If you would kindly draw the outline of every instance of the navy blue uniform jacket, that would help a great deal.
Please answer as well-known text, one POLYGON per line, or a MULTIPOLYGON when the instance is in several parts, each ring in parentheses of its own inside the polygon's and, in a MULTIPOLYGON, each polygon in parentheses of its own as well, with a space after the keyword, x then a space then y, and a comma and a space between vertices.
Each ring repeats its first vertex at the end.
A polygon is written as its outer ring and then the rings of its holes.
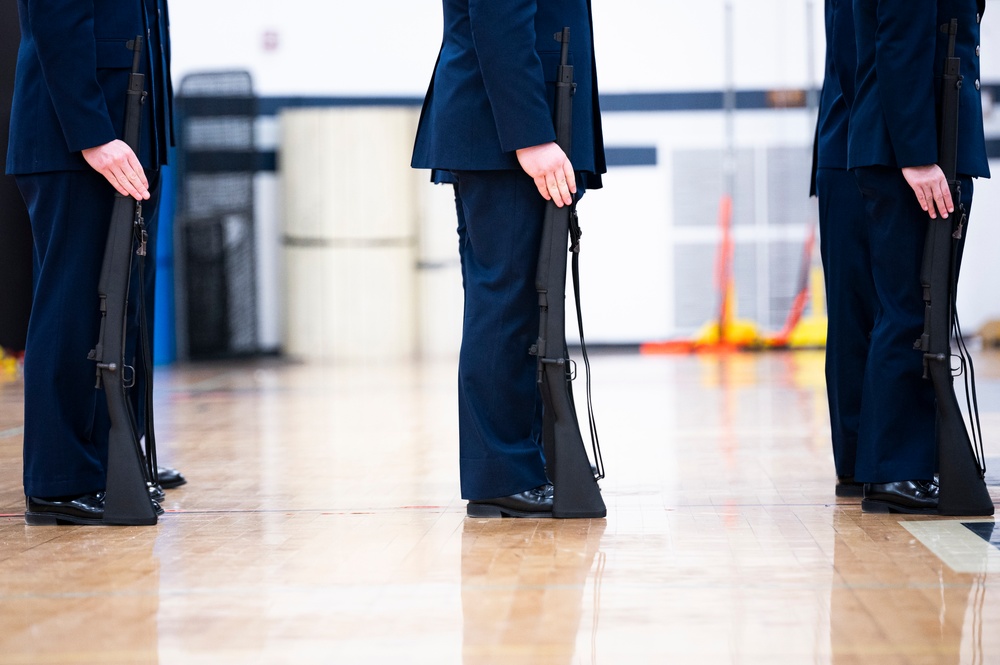
POLYGON ((961 72, 964 78, 960 101, 958 173, 975 177, 989 177, 989 170, 985 144, 980 86, 979 44, 981 8, 975 0, 854 0, 858 61, 855 98, 850 117, 849 164, 851 168, 878 165, 900 168, 938 163, 940 83, 949 38, 939 29, 953 18, 958 20, 959 33, 956 42, 956 54, 961 60, 961 72))
POLYGON ((167 7, 165 0, 18 0, 22 38, 18 58, 7 167, 10 174, 28 174, 89 168, 79 151, 121 138, 127 86, 133 58, 127 42, 139 34, 146 36, 145 72, 153 74, 146 77, 147 100, 144 106, 143 129, 139 157, 145 169, 165 163, 167 147, 172 143, 170 107, 169 48, 167 7))
MULTIPOLYGON (((606 170, 604 157, 594 53, 590 0, 444 0, 444 39, 420 118, 411 166, 444 170, 520 170, 514 150, 555 140, 552 111, 560 45, 552 36, 566 26, 571 28, 571 56, 577 88, 574 98, 572 163, 576 171, 599 175, 606 170)), ((598 178, 588 178, 587 188, 599 186, 598 178)))
POLYGON ((827 0, 825 4, 826 51, 825 60, 825 70, 820 100, 815 141, 811 195, 816 195, 816 168, 846 169, 848 164, 847 148, 848 142, 848 123, 851 106, 853 102, 856 65, 856 49, 852 5, 853 0, 827 0))

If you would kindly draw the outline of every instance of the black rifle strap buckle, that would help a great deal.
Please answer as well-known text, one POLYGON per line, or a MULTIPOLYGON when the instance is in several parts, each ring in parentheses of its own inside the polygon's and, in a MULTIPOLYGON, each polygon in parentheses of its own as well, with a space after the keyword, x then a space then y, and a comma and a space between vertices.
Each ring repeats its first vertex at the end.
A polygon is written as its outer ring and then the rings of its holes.
POLYGON ((569 251, 575 254, 579 254, 580 250, 580 240, 582 233, 579 224, 579 220, 576 208, 576 199, 574 198, 570 213, 569 224, 570 246, 569 251))
POLYGON ((960 240, 963 235, 964 226, 967 220, 967 215, 964 207, 960 203, 958 209, 956 210, 957 216, 957 221, 952 236, 953 239, 960 240))

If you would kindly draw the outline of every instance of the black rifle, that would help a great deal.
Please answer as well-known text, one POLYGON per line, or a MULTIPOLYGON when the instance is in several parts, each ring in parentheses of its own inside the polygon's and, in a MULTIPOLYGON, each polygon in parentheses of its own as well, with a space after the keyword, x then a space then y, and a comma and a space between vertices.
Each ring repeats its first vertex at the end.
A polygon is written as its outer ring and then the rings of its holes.
MULTIPOLYGON (((573 363, 569 360, 565 334, 565 293, 567 270, 567 239, 571 236, 574 255, 574 278, 577 274, 577 258, 579 234, 575 199, 573 205, 560 207, 550 200, 546 208, 536 275, 536 286, 540 310, 539 338, 531 350, 537 356, 537 382, 544 406, 542 435, 548 475, 554 485, 553 518, 586 518, 605 517, 607 512, 597 480, 604 475, 600 467, 596 475, 588 457, 581 435, 570 382, 574 376, 573 363)), ((568 62, 570 30, 566 28, 554 38, 561 43, 561 61, 556 82, 555 115, 556 142, 567 155, 571 154, 573 75, 573 68, 568 62)), ((594 438, 595 454, 599 468, 601 464, 599 451, 594 438)), ((591 434, 595 438, 596 432, 591 418, 591 434)), ((577 286, 577 305, 579 314, 579 290, 577 286)))
MULTIPOLYGON (((128 392, 135 382, 135 369, 125 364, 125 342, 128 314, 128 295, 134 246, 140 266, 146 250, 146 236, 141 203, 129 196, 116 193, 106 243, 98 289, 102 316, 98 341, 89 358, 97 363, 97 388, 104 388, 111 423, 103 522, 107 524, 130 525, 156 525, 159 508, 150 496, 149 485, 155 483, 155 449, 151 429, 151 393, 148 339, 144 312, 140 312, 141 351, 146 362, 146 443, 149 454, 144 456, 128 392)), ((128 44, 133 51, 133 65, 127 93, 123 140, 137 155, 140 133, 141 107, 145 98, 144 75, 139 73, 143 42, 142 37, 138 36, 128 44)))
MULTIPOLYGON (((994 507, 984 480, 985 471, 978 460, 954 391, 951 361, 950 335, 955 322, 955 298, 957 282, 958 247, 967 218, 967 213, 961 201, 961 188, 957 176, 959 100, 961 86, 960 61, 954 54, 958 20, 952 19, 949 25, 941 27, 949 34, 949 44, 942 83, 942 121, 939 151, 939 165, 948 180, 955 209, 949 217, 929 220, 924 249, 921 276, 925 306, 924 331, 916 346, 924 352, 924 377, 932 380, 937 404, 936 433, 938 451, 939 483, 938 513, 944 515, 993 515, 994 507)), ((974 377, 969 385, 974 396, 974 377)), ((961 332, 957 330, 957 338, 961 341, 961 332)), ((973 425, 978 426, 978 414, 973 425)))

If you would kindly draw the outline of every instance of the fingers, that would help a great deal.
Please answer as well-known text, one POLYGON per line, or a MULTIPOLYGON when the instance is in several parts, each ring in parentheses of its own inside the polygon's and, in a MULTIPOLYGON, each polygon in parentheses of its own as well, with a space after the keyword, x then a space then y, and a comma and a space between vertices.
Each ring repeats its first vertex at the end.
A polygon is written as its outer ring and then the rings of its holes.
POLYGON ((116 175, 117 184, 122 186, 117 188, 119 192, 138 200, 144 200, 149 199, 148 181, 141 165, 133 154, 125 165, 121 166, 116 175))
POLYGON ((118 160, 102 173, 120 194, 140 200, 149 199, 148 182, 143 169, 134 154, 130 152, 125 158, 123 163, 118 160))
POLYGON ((930 188, 920 186, 914 189, 918 202, 922 210, 928 213, 931 219, 936 219, 936 211, 933 202, 933 195, 930 188))
POLYGON ((90 166, 102 175, 115 189, 119 194, 141 200, 150 199, 148 180, 140 163, 134 152, 124 142, 116 140, 104 145, 82 151, 83 156, 90 166))
POLYGON ((545 176, 547 192, 550 196, 548 198, 554 202, 559 207, 572 204, 572 196, 569 192, 567 180, 560 174, 554 173, 550 173, 545 176))
POLYGON ((563 173, 550 172, 534 179, 537 188, 545 200, 554 202, 559 207, 573 204, 573 195, 576 191, 575 178, 572 173, 568 176, 563 173))
POLYGON ((948 218, 949 214, 954 211, 954 203, 948 181, 941 169, 935 164, 922 166, 902 168, 902 175, 913 191, 922 210, 928 213, 930 219, 936 219, 939 213, 942 218, 948 218))
POLYGON ((517 150, 517 157, 523 169, 533 180, 541 196, 548 201, 552 201, 559 207, 573 204, 573 195, 577 190, 572 164, 563 151, 554 142, 517 150))
POLYGON ((918 201, 922 209, 929 214, 930 219, 936 219, 939 214, 944 219, 948 218, 949 213, 953 212, 954 208, 950 190, 946 182, 935 181, 915 189, 918 201))
POLYGON ((562 172, 556 175, 556 182, 558 190, 564 204, 570 206, 573 202, 573 195, 577 190, 575 180, 575 175, 571 164, 568 159, 562 164, 562 172))
POLYGON ((939 186, 934 198, 937 208, 940 213, 942 218, 948 218, 949 214, 954 211, 954 202, 951 194, 951 190, 946 181, 939 186))

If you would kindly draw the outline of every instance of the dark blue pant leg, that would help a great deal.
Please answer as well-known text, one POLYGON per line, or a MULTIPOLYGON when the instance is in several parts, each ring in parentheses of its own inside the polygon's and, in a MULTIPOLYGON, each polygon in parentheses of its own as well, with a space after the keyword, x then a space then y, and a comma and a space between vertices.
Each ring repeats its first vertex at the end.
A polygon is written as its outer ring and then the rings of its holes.
MULTIPOLYGON (((932 478, 936 470, 935 403, 932 383, 923 378, 922 353, 913 346, 923 330, 924 306, 919 276, 928 216, 920 207, 912 190, 904 180, 899 169, 883 167, 865 167, 854 171, 864 199, 868 216, 872 269, 879 303, 865 375, 856 478, 866 482, 886 482, 932 478)), ((963 194, 967 207, 971 207, 972 182, 964 178, 963 194)))
POLYGON ((864 203, 854 175, 846 169, 820 168, 817 172, 817 194, 819 203, 820 247, 826 286, 828 325, 826 348, 826 379, 831 425, 831 434, 836 473, 840 477, 854 477, 862 397, 862 389, 869 344, 869 336, 874 325, 877 302, 871 267, 869 242, 864 203))
POLYGON ((510 495, 546 483, 544 461, 538 434, 541 403, 536 384, 536 360, 528 351, 538 336, 538 304, 534 282, 545 202, 538 193, 532 180, 522 173, 510 171, 457 172, 458 183, 460 251, 465 285, 465 309, 459 365, 459 409, 461 485, 463 499, 486 499, 510 495))
POLYGON ((87 358, 96 341, 99 325, 97 286, 114 192, 99 173, 80 171, 17 176, 17 182, 28 207, 34 241, 34 296, 26 343, 25 364, 24 486, 26 495, 43 497, 76 495, 105 489, 106 437, 94 437, 94 433, 106 419, 103 396, 95 387, 95 363, 87 358))

